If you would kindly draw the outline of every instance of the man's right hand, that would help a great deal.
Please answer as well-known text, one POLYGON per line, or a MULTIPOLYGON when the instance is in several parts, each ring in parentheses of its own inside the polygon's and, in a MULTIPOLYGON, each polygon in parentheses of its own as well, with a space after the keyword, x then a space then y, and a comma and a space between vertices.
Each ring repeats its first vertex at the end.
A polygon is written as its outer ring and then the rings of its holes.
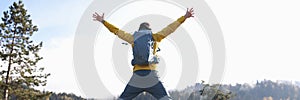
POLYGON ((101 17, 96 11, 93 15, 93 17, 94 19, 92 20, 102 22, 104 21, 104 12, 101 17))

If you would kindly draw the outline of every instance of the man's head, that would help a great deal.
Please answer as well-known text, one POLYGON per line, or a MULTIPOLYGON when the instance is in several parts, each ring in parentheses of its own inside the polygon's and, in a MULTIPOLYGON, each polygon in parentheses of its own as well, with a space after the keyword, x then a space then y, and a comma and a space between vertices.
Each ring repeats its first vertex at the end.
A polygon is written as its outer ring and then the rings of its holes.
POLYGON ((142 30, 151 30, 150 25, 149 23, 145 22, 144 22, 140 24, 139 31, 142 30))

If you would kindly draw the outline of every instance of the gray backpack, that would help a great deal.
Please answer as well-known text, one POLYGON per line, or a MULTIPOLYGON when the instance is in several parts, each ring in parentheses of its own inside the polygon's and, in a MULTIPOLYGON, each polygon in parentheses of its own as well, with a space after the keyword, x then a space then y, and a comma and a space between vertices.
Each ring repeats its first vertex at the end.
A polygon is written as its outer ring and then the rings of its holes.
POLYGON ((152 31, 150 30, 141 30, 139 31, 138 31, 133 34, 134 40, 133 53, 133 57, 134 57, 131 63, 133 66, 136 65, 144 65, 155 64, 159 63, 159 59, 153 54, 154 48, 154 46, 153 46, 155 42, 153 39, 152 35, 152 31))

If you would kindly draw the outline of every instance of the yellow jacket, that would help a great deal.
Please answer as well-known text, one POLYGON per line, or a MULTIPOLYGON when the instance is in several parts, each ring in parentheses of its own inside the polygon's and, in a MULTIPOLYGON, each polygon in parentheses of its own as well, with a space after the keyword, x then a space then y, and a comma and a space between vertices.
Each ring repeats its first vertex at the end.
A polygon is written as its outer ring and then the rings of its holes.
MULTIPOLYGON (((172 33, 184 22, 186 18, 183 16, 177 19, 177 20, 170 24, 166 27, 160 31, 156 33, 155 32, 152 36, 154 40, 154 41, 159 42, 167 36, 172 33)), ((106 21, 103 21, 104 26, 111 32, 113 33, 123 40, 129 43, 133 46, 134 46, 134 39, 133 35, 122 30, 121 30, 113 25, 106 21)), ((133 71, 142 70, 155 70, 156 68, 156 64, 152 64, 147 66, 134 65, 133 71)), ((154 55, 156 51, 155 49, 159 46, 156 44, 154 44, 154 55)))

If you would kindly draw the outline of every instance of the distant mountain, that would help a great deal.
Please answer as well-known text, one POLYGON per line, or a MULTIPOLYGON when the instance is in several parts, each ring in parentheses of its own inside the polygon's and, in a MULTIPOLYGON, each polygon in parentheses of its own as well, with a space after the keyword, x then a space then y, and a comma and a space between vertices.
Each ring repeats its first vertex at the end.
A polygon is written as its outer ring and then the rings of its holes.
MULTIPOLYGON (((216 98, 220 98, 218 100, 300 100, 300 82, 284 81, 278 81, 274 82, 269 80, 265 80, 261 81, 257 81, 256 84, 234 84, 212 85, 197 83, 182 90, 173 90, 169 91, 169 94, 173 100, 209 100, 214 99, 212 100, 217 100, 216 98), (204 90, 203 94, 201 96, 201 90, 204 90)), ((81 97, 71 93, 70 94, 66 93, 54 93, 48 92, 41 92, 43 93, 51 93, 51 94, 47 100, 88 100, 85 98, 81 97)), ((134 100, 156 100, 153 96, 148 93, 144 92, 137 96, 134 100)), ((117 96, 116 98, 106 99, 107 100, 116 100, 117 96)), ((98 100, 96 99, 87 99, 89 100, 98 100)))
POLYGON ((300 87, 292 82, 288 81, 278 81, 274 82, 269 80, 264 80, 262 81, 257 81, 257 83, 253 85, 255 86, 251 86, 248 84, 236 84, 235 86, 229 85, 224 85, 222 86, 228 89, 235 94, 235 97, 231 100, 300 100, 300 87))
POLYGON ((296 81, 295 84, 296 86, 300 87, 300 82, 298 81, 296 81))
MULTIPOLYGON (((256 84, 240 84, 230 85, 232 84, 226 85, 210 85, 209 88, 206 88, 203 95, 200 95, 200 91, 205 86, 197 82, 194 86, 190 86, 185 89, 180 91, 176 90, 169 91, 170 97, 174 100, 210 100, 213 98, 220 98, 218 99, 212 99, 215 100, 300 100, 300 82, 282 81, 278 81, 274 82, 269 80, 262 80, 264 81, 259 81, 258 80, 256 84), (227 99, 227 97, 229 98, 231 99, 227 99)), ((155 100, 150 94, 146 93, 143 93, 138 96, 137 96, 135 100, 155 100)))
POLYGON ((86 99, 79 96, 74 95, 76 94, 69 93, 71 94, 65 93, 52 93, 49 99, 52 100, 86 100, 86 99))

